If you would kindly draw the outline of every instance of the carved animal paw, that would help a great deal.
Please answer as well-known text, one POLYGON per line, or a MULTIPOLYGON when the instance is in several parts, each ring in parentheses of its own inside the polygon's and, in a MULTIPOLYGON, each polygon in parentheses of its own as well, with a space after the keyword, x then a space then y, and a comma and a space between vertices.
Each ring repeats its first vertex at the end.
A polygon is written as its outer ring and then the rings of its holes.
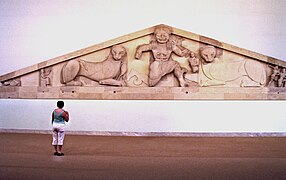
POLYGON ((185 81, 186 87, 198 87, 199 86, 198 82, 190 81, 192 80, 185 79, 186 83, 185 81))
POLYGON ((121 81, 119 86, 123 87, 128 85, 126 83, 125 81, 121 81))
POLYGON ((83 83, 79 81, 75 81, 74 85, 77 86, 82 86, 83 84, 83 83))
POLYGON ((185 81, 180 81, 180 87, 188 87, 188 83, 185 81))
POLYGON ((84 84, 80 81, 72 81, 65 84, 68 86, 81 86, 84 84))

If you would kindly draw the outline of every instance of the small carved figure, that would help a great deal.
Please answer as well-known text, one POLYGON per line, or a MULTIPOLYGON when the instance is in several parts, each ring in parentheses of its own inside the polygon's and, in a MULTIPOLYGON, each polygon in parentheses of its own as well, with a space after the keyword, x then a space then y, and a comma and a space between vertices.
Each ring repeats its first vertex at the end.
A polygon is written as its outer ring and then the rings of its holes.
POLYGON ((193 52, 190 53, 190 58, 189 56, 188 61, 191 67, 193 73, 197 73, 199 70, 199 66, 200 62, 198 58, 195 57, 195 53, 193 52))
POLYGON ((226 85, 232 84, 232 86, 249 87, 260 87, 265 85, 266 79, 266 72, 264 67, 262 63, 249 59, 236 59, 229 61, 217 57, 217 52, 215 47, 211 46, 207 46, 200 49, 200 54, 203 62, 201 66, 203 75, 204 74, 205 78, 201 78, 200 82, 202 86, 226 85))
POLYGON ((11 79, 13 80, 6 81, 2 84, 5 86, 21 86, 21 80, 19 79, 11 79))
POLYGON ((177 42, 173 36, 171 36, 171 30, 167 27, 161 26, 156 28, 154 32, 155 40, 151 40, 150 44, 145 44, 138 46, 136 51, 135 58, 140 59, 143 52, 151 51, 153 56, 154 60, 149 67, 149 77, 148 82, 149 86, 154 86, 160 81, 162 77, 170 73, 174 72, 175 76, 179 81, 181 88, 188 85, 184 78, 184 74, 188 71, 186 69, 181 67, 180 64, 172 59, 171 55, 173 52, 180 57, 188 55, 189 50, 180 46, 180 47, 175 43, 177 42))
POLYGON ((280 74, 280 76, 278 80, 278 87, 285 87, 286 79, 286 68, 282 68, 280 74))
POLYGON ((119 45, 111 46, 111 50, 109 55, 104 61, 100 62, 88 62, 80 59, 72 60, 66 63, 62 69, 62 83, 67 85, 80 86, 83 84, 81 81, 76 80, 77 77, 82 76, 98 82, 99 84, 106 85, 122 86, 126 86, 127 60, 127 55, 126 50, 123 46, 119 45))
POLYGON ((46 86, 51 85, 51 81, 49 76, 52 70, 51 68, 43 68, 45 69, 41 69, 40 74, 41 79, 40 81, 40 85, 42 86, 46 86))
MULTIPOLYGON (((268 84, 268 86, 269 88, 274 81, 278 81, 280 74, 279 67, 277 66, 274 67, 270 66, 269 67, 273 69, 272 73, 270 77, 270 80, 268 84)), ((274 86, 276 86, 275 84, 274 86)))

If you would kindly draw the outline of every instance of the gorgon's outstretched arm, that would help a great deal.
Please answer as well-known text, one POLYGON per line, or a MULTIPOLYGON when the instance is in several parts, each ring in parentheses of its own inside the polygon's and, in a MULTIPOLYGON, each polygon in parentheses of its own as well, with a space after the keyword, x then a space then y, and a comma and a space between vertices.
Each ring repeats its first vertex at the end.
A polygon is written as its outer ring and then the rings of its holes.
POLYGON ((142 55, 142 51, 143 52, 151 50, 151 48, 150 44, 142 44, 144 45, 139 45, 137 48, 135 55, 135 56, 136 59, 140 59, 142 55))

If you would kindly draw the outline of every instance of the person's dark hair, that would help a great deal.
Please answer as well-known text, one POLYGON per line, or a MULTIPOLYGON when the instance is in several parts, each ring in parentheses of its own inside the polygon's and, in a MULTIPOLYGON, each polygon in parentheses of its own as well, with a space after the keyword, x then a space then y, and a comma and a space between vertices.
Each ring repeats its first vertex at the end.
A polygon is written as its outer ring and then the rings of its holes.
POLYGON ((57 104, 58 109, 59 108, 63 108, 64 106, 64 102, 62 101, 58 101, 57 104))

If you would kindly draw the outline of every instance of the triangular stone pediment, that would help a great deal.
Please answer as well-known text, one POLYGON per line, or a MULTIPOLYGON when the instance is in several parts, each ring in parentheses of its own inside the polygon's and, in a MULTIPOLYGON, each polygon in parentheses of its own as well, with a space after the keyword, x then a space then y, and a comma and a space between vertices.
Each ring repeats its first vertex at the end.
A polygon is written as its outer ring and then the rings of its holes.
POLYGON ((165 25, 158 25, 111 40, 55 58, 48 60, 32 66, 9 73, 0 77, 1 86, 0 93, 0 98, 36 98, 87 99, 226 99, 286 99, 286 62, 206 37, 165 25))

